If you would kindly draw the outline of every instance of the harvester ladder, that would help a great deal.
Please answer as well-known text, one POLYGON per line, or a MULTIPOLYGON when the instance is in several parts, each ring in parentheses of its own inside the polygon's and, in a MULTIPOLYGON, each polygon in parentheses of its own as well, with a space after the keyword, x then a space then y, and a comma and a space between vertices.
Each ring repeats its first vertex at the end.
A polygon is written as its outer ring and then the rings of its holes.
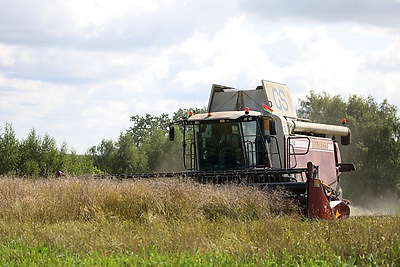
POLYGON ((183 160, 184 158, 184 167, 188 170, 195 170, 197 166, 195 146, 194 140, 191 138, 186 138, 185 142, 183 143, 185 144, 184 151, 183 160))
POLYGON ((272 156, 276 155, 277 156, 279 160, 279 165, 281 165, 277 168, 283 168, 282 158, 281 155, 279 147, 278 140, 275 136, 269 136, 270 140, 268 143, 271 144, 271 143, 273 139, 276 147, 276 152, 271 152, 271 148, 270 150, 269 145, 267 145, 268 149, 268 153, 270 158, 271 164, 271 166, 277 167, 273 164, 275 163, 273 160, 274 157, 272 156))

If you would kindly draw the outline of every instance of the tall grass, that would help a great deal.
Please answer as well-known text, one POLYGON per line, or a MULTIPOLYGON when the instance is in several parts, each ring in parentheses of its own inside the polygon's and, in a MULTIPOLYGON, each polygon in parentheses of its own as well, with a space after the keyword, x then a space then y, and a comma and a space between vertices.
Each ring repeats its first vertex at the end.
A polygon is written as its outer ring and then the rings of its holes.
POLYGON ((208 261, 232 265, 255 264, 318 264, 322 265, 343 264, 364 264, 393 265, 400 264, 400 218, 395 216, 358 217, 345 220, 309 221, 292 214, 296 208, 284 197, 284 192, 267 192, 252 188, 232 185, 228 186, 206 185, 176 179, 138 180, 97 180, 90 177, 32 180, 4 176, 0 180, 0 244, 0 254, 5 255, 19 255, 18 259, 25 258, 27 251, 32 251, 32 257, 37 257, 40 262, 44 254, 54 258, 56 265, 61 257, 76 263, 87 263, 89 258, 101 262, 109 260, 135 264, 157 263, 184 264, 198 262, 200 266, 208 261))
POLYGON ((88 221, 98 219, 114 219, 135 221, 168 220, 196 220, 202 219, 217 220, 223 218, 246 220, 252 220, 266 218, 272 215, 286 212, 295 209, 291 202, 282 198, 282 192, 271 192, 267 194, 254 188, 239 186, 220 186, 206 185, 178 179, 132 180, 120 180, 85 178, 41 179, 37 180, 3 177, 0 181, 0 219, 7 221, 50 223, 74 221, 88 221))

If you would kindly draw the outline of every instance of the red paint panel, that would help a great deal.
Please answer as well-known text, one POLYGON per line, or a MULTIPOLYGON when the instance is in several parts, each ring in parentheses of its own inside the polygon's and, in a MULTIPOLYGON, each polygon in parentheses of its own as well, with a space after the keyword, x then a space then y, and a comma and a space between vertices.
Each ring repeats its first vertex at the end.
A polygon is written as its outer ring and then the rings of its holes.
POLYGON ((302 168, 306 168, 308 162, 313 162, 314 165, 319 166, 319 177, 324 184, 331 185, 337 181, 337 172, 335 155, 334 142, 330 139, 314 137, 307 137, 309 138, 294 139, 290 141, 291 145, 290 152, 292 154, 289 158, 290 167, 302 168), (308 153, 304 155, 298 155, 307 152, 308 148, 308 153))

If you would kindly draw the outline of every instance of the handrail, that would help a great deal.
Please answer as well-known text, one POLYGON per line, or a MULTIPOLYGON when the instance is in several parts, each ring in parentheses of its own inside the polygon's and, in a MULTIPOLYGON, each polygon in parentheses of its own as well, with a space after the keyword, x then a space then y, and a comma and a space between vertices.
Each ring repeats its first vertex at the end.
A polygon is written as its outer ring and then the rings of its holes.
POLYGON ((308 155, 306 154, 308 154, 310 150, 311 140, 309 137, 305 136, 289 136, 286 141, 287 142, 288 152, 288 160, 287 158, 288 164, 288 168, 297 168, 297 160, 296 156, 308 155), (294 139, 307 139, 308 143, 307 148, 305 152, 295 152, 295 148, 294 147, 291 143, 290 141, 294 139), (292 167, 291 166, 291 156, 294 156, 295 161, 295 165, 292 167), (293 152, 292 154, 291 150, 292 148, 293 152))

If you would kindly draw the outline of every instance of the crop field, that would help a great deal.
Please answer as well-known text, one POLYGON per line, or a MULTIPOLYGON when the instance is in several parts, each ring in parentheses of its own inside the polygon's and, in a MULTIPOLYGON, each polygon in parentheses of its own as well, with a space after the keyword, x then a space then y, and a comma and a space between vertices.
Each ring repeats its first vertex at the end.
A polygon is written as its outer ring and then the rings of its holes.
POLYGON ((346 220, 307 220, 296 214, 296 208, 285 198, 285 191, 269 192, 242 186, 223 186, 198 184, 180 179, 128 180, 96 179, 92 177, 67 178, 29 179, 2 176, 0 182, 0 265, 14 266, 49 265, 73 266, 77 265, 92 266, 148 265, 153 266, 258 266, 262 265, 277 266, 285 265, 296 266, 400 266, 400 215, 356 216, 346 220))

